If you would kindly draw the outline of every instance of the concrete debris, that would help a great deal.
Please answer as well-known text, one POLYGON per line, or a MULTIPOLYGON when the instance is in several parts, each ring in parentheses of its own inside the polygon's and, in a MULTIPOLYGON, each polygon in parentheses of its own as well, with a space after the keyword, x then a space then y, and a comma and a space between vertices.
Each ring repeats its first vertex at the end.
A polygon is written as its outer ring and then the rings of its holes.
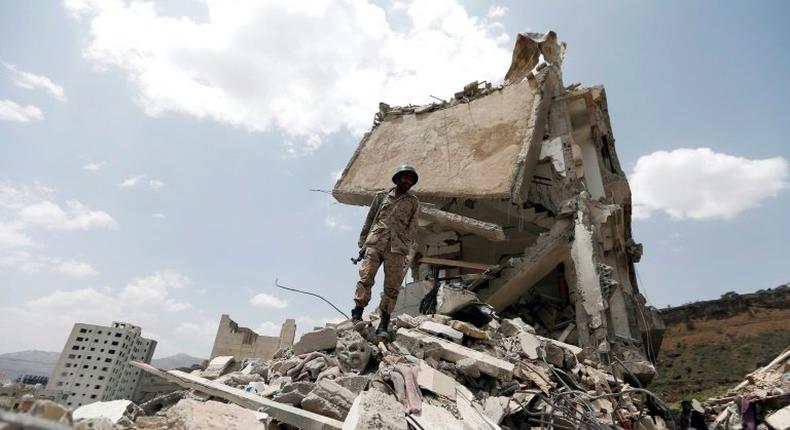
POLYGON ((756 370, 747 376, 745 380, 727 392, 724 396, 711 398, 702 403, 705 412, 717 414, 712 428, 724 430, 757 429, 767 424, 772 429, 790 429, 790 347, 765 366, 756 370))
POLYGON ((228 430, 249 430, 256 429, 265 430, 267 426, 256 418, 256 412, 233 404, 229 404, 213 401, 201 402, 189 399, 183 399, 165 413, 167 428, 181 430, 206 430, 222 428, 228 430))
POLYGON ((306 410, 340 420, 344 420, 352 405, 356 395, 349 390, 330 380, 320 380, 301 402, 301 407, 306 410))
POLYGON ((334 349, 337 342, 337 333, 335 329, 331 327, 327 327, 315 331, 309 332, 304 334, 297 343, 293 345, 294 354, 299 355, 315 351, 334 349))
POLYGON ((232 356, 219 356, 212 359, 209 363, 207 368, 203 370, 201 376, 207 379, 215 379, 227 373, 232 367, 236 362, 235 358, 232 356))
POLYGON ((448 339, 456 343, 461 343, 463 339, 463 333, 450 327, 443 324, 436 323, 432 321, 426 321, 419 325, 419 329, 425 332, 448 339))
POLYGON ((386 394, 377 390, 368 390, 359 395, 355 400, 346 420, 341 428, 344 430, 407 430, 408 426, 400 404, 394 396, 386 394))
POLYGON ((50 400, 39 399, 34 402, 28 413, 33 416, 41 418, 61 424, 70 425, 72 424, 73 415, 68 409, 61 405, 50 400))
POLYGON ((105 418, 110 420, 113 424, 117 424, 125 422, 131 422, 143 411, 139 407, 129 400, 114 400, 112 401, 91 403, 77 408, 73 413, 73 417, 75 421, 84 419, 105 418))

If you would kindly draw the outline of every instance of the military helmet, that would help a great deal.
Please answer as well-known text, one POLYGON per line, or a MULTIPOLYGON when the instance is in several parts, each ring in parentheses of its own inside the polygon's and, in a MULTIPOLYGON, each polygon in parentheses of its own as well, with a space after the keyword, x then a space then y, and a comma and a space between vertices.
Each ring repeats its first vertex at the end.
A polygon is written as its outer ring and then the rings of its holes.
POLYGON ((409 165, 404 164, 398 167, 392 177, 392 182, 397 184, 397 177, 401 174, 405 172, 409 172, 413 174, 415 179, 413 185, 417 183, 419 178, 415 168, 409 165))

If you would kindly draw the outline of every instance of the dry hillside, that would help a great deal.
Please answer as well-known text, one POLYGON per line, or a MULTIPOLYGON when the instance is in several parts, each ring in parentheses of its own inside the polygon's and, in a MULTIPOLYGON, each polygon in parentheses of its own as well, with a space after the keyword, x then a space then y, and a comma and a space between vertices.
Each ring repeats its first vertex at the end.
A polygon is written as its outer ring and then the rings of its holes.
POLYGON ((718 300, 699 302, 673 308, 663 309, 661 313, 667 327, 658 362, 659 375, 650 388, 669 402, 677 402, 684 398, 705 398, 722 393, 742 380, 744 376, 758 367, 766 364, 790 344, 790 286, 785 285, 773 289, 742 295, 727 293, 718 300))

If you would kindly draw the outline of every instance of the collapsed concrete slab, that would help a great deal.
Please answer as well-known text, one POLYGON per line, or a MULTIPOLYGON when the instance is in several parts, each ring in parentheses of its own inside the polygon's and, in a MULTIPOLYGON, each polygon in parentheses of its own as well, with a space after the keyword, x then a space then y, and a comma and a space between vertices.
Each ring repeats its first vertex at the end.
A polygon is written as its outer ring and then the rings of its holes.
POLYGON ((508 362, 440 338, 408 329, 402 328, 397 330, 397 341, 404 345, 410 350, 419 350, 423 345, 430 344, 436 344, 440 349, 441 358, 451 362, 456 362, 466 358, 473 360, 481 372, 493 377, 504 380, 510 380, 513 375, 514 365, 508 362))

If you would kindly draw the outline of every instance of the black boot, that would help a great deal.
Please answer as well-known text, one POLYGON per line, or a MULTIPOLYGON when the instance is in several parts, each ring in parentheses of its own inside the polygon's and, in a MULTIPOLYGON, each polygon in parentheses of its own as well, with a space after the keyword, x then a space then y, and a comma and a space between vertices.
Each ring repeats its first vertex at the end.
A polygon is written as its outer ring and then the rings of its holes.
POLYGON ((388 328, 390 320, 390 314, 382 312, 380 316, 380 322, 378 327, 376 331, 376 335, 384 335, 388 334, 388 328))
POLYGON ((353 323, 362 321, 362 317, 364 309, 363 307, 357 305, 352 309, 351 314, 353 323))

